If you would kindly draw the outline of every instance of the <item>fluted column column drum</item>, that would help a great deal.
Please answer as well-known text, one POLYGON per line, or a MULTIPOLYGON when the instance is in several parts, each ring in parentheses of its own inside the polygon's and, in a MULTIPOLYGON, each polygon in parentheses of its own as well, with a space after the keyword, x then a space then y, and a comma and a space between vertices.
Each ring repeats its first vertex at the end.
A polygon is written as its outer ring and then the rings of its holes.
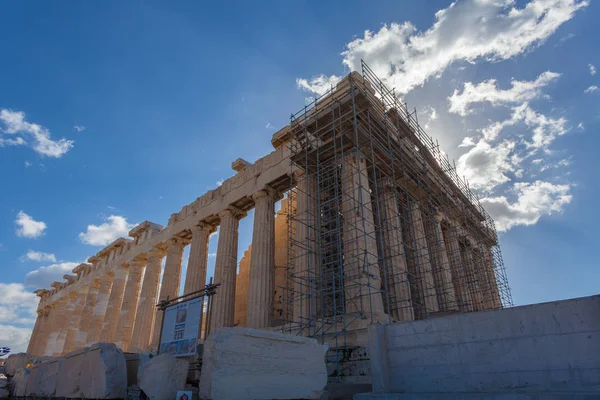
POLYGON ((215 277, 214 282, 221 285, 216 290, 216 295, 212 298, 213 303, 210 330, 214 331, 219 328, 224 327, 230 327, 234 325, 235 292, 237 261, 238 239, 238 230, 240 214, 234 210, 227 209, 218 214, 221 219, 216 260, 215 265, 215 277))
POLYGON ((100 341, 105 342, 114 342, 115 340, 119 318, 129 271, 129 264, 123 264, 114 269, 114 275, 112 287, 102 326, 100 337, 100 341))
POLYGON ((109 300, 114 277, 115 274, 111 271, 100 278, 101 281, 97 297, 96 304, 93 311, 89 335, 88 336, 86 345, 90 345, 99 341, 103 323, 106 313, 109 300))
POLYGON ((255 202, 252 244, 252 251, 249 275, 249 281, 247 307, 247 328, 265 328, 270 326, 273 313, 274 281, 274 256, 275 228, 274 224, 275 214, 274 207, 275 195, 266 190, 261 190, 252 196, 255 202))
POLYGON ((162 260, 164 256, 164 250, 155 249, 148 252, 148 259, 140 296, 130 349, 136 352, 148 352, 152 349, 151 342, 157 312, 158 294, 160 280, 162 260))
POLYGON ((201 290, 205 287, 208 256, 208 246, 210 234, 214 231, 214 227, 205 223, 199 223, 199 224, 191 228, 192 236, 190 247, 189 259, 188 264, 184 289, 184 294, 192 293, 201 290))
MULTIPOLYGON (((159 294, 158 302, 168 299, 178 298, 181 279, 182 260, 185 244, 183 240, 179 238, 171 238, 168 242, 166 262, 159 294)), ((156 323, 154 325, 152 339, 152 347, 155 351, 158 348, 160 339, 160 328, 163 311, 157 310, 155 318, 156 323)))
POLYGON ((142 260, 135 260, 130 264, 129 273, 125 289, 115 341, 118 347, 124 351, 128 351, 137 310, 139 296, 144 265, 146 263, 142 260))
POLYGON ((75 346, 76 336, 78 332, 81 319, 86 302, 88 291, 88 286, 82 286, 76 294, 75 303, 75 307, 72 313, 69 317, 67 333, 63 350, 64 354, 68 353, 74 350, 75 346))
POLYGON ((82 313, 79 324, 79 329, 76 335, 75 340, 74 349, 78 349, 84 347, 87 342, 87 340, 91 324, 93 313, 96 303, 101 282, 100 279, 94 279, 89 286, 85 304, 82 313))

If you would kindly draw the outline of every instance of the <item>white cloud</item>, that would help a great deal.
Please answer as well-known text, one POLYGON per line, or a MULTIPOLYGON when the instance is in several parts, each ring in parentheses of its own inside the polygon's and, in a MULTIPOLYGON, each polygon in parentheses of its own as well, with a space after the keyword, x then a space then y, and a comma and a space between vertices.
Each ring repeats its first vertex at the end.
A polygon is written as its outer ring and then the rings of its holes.
POLYGON ((24 162, 25 168, 27 168, 31 166, 31 162, 27 161, 24 162))
POLYGON ((39 300, 36 295, 25 288, 23 284, 17 283, 0 283, 0 293, 3 293, 0 297, 0 324, 5 323, 24 325, 32 324, 35 322, 37 305, 39 300))
POLYGON ((72 271, 79 263, 71 262, 63 262, 41 267, 35 270, 28 272, 25 276, 24 282, 26 287, 43 288, 49 288, 52 282, 56 281, 63 282, 63 274, 70 274, 72 271))
POLYGON ((83 232, 79 233, 79 238, 83 243, 96 246, 104 246, 109 244, 120 237, 127 237, 129 232, 136 224, 128 224, 126 218, 120 216, 112 215, 107 218, 105 222, 97 226, 95 225, 88 225, 85 233, 83 232))
MULTIPOLYGON (((492 62, 510 59, 539 45, 552 34, 565 22, 573 18, 575 12, 589 4, 588 0, 532 0, 522 8, 518 8, 514 0, 466 0, 455 2, 435 14, 435 22, 427 31, 420 31, 410 22, 386 24, 378 32, 366 31, 362 38, 357 38, 348 43, 343 54, 343 64, 351 70, 361 70, 361 59, 367 62, 375 74, 383 78, 386 84, 401 94, 407 93, 416 87, 423 85, 429 78, 440 76, 447 67, 457 61, 475 62, 481 60, 492 62)), ((340 77, 320 75, 310 80, 297 79, 298 87, 320 94, 340 77)))
POLYGON ((0 343, 11 348, 11 352, 13 353, 26 352, 29 340, 32 330, 31 328, 22 328, 9 325, 0 324, 0 343))
POLYGON ((77 132, 81 132, 85 130, 87 128, 84 126, 76 125, 72 127, 74 128, 73 129, 77 131, 77 132))
POLYGON ((73 146, 74 142, 63 138, 57 141, 51 139, 50 131, 40 125, 26 121, 24 112, 5 109, 0 109, 0 121, 4 127, 1 131, 5 134, 14 135, 30 135, 33 139, 32 149, 41 155, 57 158, 61 157, 69 151, 73 146))
POLYGON ((296 79, 297 87, 302 89, 316 94, 320 96, 324 94, 328 91, 335 87, 340 80, 342 78, 334 75, 328 77, 322 74, 313 77, 309 80, 300 78, 296 79))
POLYGON ((7 139, 0 137, 0 147, 18 146, 25 145, 28 143, 21 137, 11 138, 7 139))
POLYGON ((592 76, 595 76, 597 72, 595 66, 591 64, 588 64, 589 71, 592 76))
POLYGON ((566 204, 570 203, 572 199, 569 185, 558 185, 542 181, 537 181, 530 183, 518 183, 513 186, 516 193, 516 201, 511 202, 504 196, 485 198, 481 199, 481 203, 494 219, 496 223, 496 226, 499 231, 506 231, 515 226, 522 225, 532 225, 538 222, 541 216, 545 215, 549 215, 555 212, 561 212, 566 204))
POLYGON ((484 140, 480 140, 477 144, 459 158, 457 165, 457 171, 460 176, 464 176, 472 187, 477 190, 489 191, 496 186, 504 183, 510 180, 506 173, 514 170, 510 157, 511 152, 514 148, 514 143, 506 141, 497 146, 492 146, 484 140))
POLYGON ((265 128, 266 129, 268 129, 273 128, 273 124, 272 126, 270 122, 267 122, 265 128))
POLYGON ((225 179, 221 179, 216 182, 216 186, 219 187, 223 184, 225 179))
POLYGON ((599 90, 598 86, 594 85, 591 85, 593 86, 589 86, 586 90, 585 88, 584 93, 588 94, 591 93, 595 92, 599 90))
POLYGON ((30 238, 36 238, 42 235, 47 227, 46 223, 40 221, 36 221, 30 216, 22 211, 18 212, 15 222, 18 227, 16 232, 17 236, 21 237, 30 238))
POLYGON ((584 124, 582 122, 578 122, 580 123, 577 126, 577 128, 583 131, 585 130, 584 124))
POLYGON ((556 137, 563 135, 568 132, 567 123, 568 121, 562 117, 557 119, 546 116, 535 111, 526 103, 513 108, 513 112, 510 118, 501 122, 496 122, 482 129, 483 134, 485 139, 489 141, 495 140, 498 136, 505 128, 522 123, 532 130, 533 133, 530 141, 526 142, 527 146, 538 149, 546 147, 552 143, 556 137))
POLYGON ((461 93, 457 89, 448 99, 450 103, 449 111, 464 116, 468 115, 471 111, 470 106, 474 103, 489 102, 493 105, 512 104, 526 102, 538 98, 542 95, 542 89, 550 83, 560 77, 560 74, 548 71, 541 74, 533 81, 519 81, 514 79, 511 81, 512 87, 505 90, 497 88, 497 83, 495 79, 490 79, 475 85, 470 82, 466 82, 461 93))
POLYGON ((41 262, 44 261, 56 262, 56 258, 54 254, 50 253, 39 252, 35 251, 29 250, 25 255, 21 257, 21 261, 23 262, 28 260, 41 262))

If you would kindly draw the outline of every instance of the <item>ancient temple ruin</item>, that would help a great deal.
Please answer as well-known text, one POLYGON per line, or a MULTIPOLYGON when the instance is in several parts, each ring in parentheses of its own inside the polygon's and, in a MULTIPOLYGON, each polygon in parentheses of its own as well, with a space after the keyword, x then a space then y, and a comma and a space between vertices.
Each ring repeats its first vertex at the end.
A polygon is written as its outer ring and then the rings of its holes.
POLYGON ((35 292, 40 298, 37 318, 27 352, 33 355, 60 355, 97 342, 115 342, 124 352, 156 352, 159 340, 161 313, 156 306, 159 301, 179 297, 184 247, 191 246, 183 295, 195 292, 205 287, 209 236, 219 227, 214 282, 220 284, 213 300, 210 331, 235 325, 314 337, 335 347, 364 344, 368 324, 427 319, 443 315, 501 308, 512 305, 494 223, 434 141, 421 130, 416 116, 363 64, 362 73, 352 72, 328 92, 292 115, 290 123, 272 137, 274 151, 253 163, 239 159, 232 163, 235 175, 170 216, 167 227, 145 221, 129 232, 130 238, 120 238, 64 276, 65 281, 35 292), (238 223, 254 208, 253 242, 238 264, 238 223), (165 269, 161 279, 161 263, 166 256, 165 269), (275 213, 276 203, 281 200, 281 209, 275 213))

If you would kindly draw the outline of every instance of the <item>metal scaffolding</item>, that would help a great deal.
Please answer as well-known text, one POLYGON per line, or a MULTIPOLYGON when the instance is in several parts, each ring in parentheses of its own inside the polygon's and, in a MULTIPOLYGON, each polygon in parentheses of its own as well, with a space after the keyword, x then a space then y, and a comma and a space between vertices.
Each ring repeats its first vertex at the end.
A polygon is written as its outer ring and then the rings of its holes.
POLYGON ((291 116, 289 145, 292 163, 292 189, 288 194, 289 281, 284 294, 284 332, 314 337, 335 347, 345 346, 351 333, 365 329, 369 323, 403 321, 429 318, 450 313, 478 311, 513 306, 493 221, 438 146, 419 126, 415 112, 410 112, 363 61, 361 74, 351 73, 331 90, 291 116))

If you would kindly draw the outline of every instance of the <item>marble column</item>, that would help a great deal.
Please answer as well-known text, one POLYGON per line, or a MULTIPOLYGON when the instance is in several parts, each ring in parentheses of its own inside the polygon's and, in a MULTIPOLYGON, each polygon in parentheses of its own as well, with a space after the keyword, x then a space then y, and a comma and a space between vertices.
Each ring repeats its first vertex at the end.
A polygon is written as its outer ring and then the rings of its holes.
POLYGON ((483 304, 483 300, 481 291, 480 284, 477 273, 477 263, 473 253, 473 249, 467 238, 467 243, 465 243, 464 249, 466 269, 466 278, 474 310, 479 311, 484 309, 483 304))
POLYGON ((418 201, 413 201, 411 205, 411 220, 413 231, 417 266, 416 267, 419 284, 419 288, 423 301, 426 314, 433 313, 439 311, 435 282, 429 252, 428 245, 422 212, 418 201))
POLYGON ((490 298, 489 304, 489 308, 496 309, 503 307, 499 291, 499 289, 495 273, 495 265, 491 248, 484 246, 483 250, 483 254, 485 266, 485 272, 487 276, 487 280, 489 285, 490 298))
POLYGON ((184 288, 184 294, 189 294, 204 289, 206 284, 206 276, 208 257, 208 247, 210 234, 214 231, 214 227, 208 224, 202 222, 191 228, 192 236, 190 247, 189 259, 187 268, 185 285, 184 288))
POLYGON ((111 270, 100 278, 100 285, 95 306, 93 312, 88 336, 86 342, 86 347, 99 341, 103 323, 105 318, 113 282, 114 274, 111 270))
POLYGON ((275 213, 274 207, 275 195, 268 190, 260 190, 252 196, 255 203, 252 243, 252 252, 249 275, 249 281, 247 307, 247 319, 246 326, 250 328, 266 328, 270 326, 273 313, 275 253, 274 243, 275 239, 275 229, 274 225, 275 213))
POLYGON ((381 279, 379 267, 379 261, 369 180, 367 169, 366 159, 359 153, 350 153, 345 158, 342 170, 341 195, 343 219, 344 275, 345 310, 346 314, 355 313, 362 313, 373 316, 370 322, 386 320, 381 291, 381 279))
POLYGON ((41 356, 51 356, 56 337, 56 332, 55 332, 58 314, 57 308, 57 304, 53 303, 47 307, 46 328, 44 334, 44 340, 41 346, 40 352, 41 356))
POLYGON ((101 283, 101 279, 93 279, 90 284, 86 298, 85 306, 84 306, 79 324, 79 329, 76 335, 75 340, 74 349, 78 349, 84 347, 87 341, 92 321, 94 308, 95 308, 97 297, 101 283))
POLYGON ((304 171, 300 170, 295 172, 295 177, 297 182, 296 195, 296 211, 294 220, 295 228, 294 258, 293 297, 293 321, 304 326, 309 320, 317 314, 316 290, 314 280, 317 274, 317 269, 320 265, 318 258, 319 235, 318 204, 317 200, 318 192, 318 183, 313 175, 305 175, 304 171))
POLYGON ((38 308, 36 312, 37 316, 31 336, 28 344, 27 351, 26 351, 28 355, 38 355, 36 352, 35 354, 37 342, 39 341, 40 331, 42 330, 43 318, 43 314, 44 314, 42 309, 38 308))
POLYGON ((458 234, 455 227, 450 227, 446 229, 443 228, 443 235, 447 251, 453 279, 455 293, 460 311, 465 312, 473 311, 473 306, 468 287, 466 275, 466 267, 462 257, 458 234))
POLYGON ((77 292, 72 292, 67 296, 67 300, 65 305, 64 312, 61 324, 61 328, 57 337, 55 355, 65 354, 65 349, 66 341, 68 333, 70 326, 70 318, 73 314, 76 308, 77 292))
POLYGON ((40 327, 41 328, 38 336, 36 339, 34 354, 37 356, 44 356, 45 351, 49 336, 51 328, 51 321, 50 317, 51 307, 47 305, 41 310, 42 314, 42 321, 40 327))
POLYGON ((74 309, 72 313, 68 318, 68 327, 65 342, 63 349, 63 353, 65 354, 75 350, 75 346, 76 336, 78 332, 81 319, 86 302, 88 291, 88 286, 82 286, 76 293, 75 305, 74 309))
POLYGON ((44 352, 44 356, 51 356, 58 355, 62 349, 58 349, 58 337, 63 327, 63 323, 67 298, 65 297, 61 297, 56 302, 51 305, 51 311, 49 316, 50 322, 50 326, 48 338, 44 352))
MULTIPOLYGON (((182 265, 182 261, 185 243, 181 238, 171 238, 168 242, 166 262, 162 280, 158 302, 179 297, 179 290, 181 281, 182 265)), ((160 331, 163 311, 157 309, 155 317, 156 322, 153 328, 152 341, 151 341, 153 350, 157 350, 160 343, 160 331)))
POLYGON ((215 267, 215 276, 214 283, 221 285, 216 288, 216 293, 212 299, 212 311, 210 327, 210 331, 213 332, 222 327, 231 327, 234 323, 235 297, 236 274, 237 264, 238 238, 238 233, 239 219, 243 216, 237 210, 227 209, 218 214, 221 218, 215 267))
POLYGON ((408 277, 408 271, 402 233, 402 227, 398 204, 396 185, 391 178, 384 178, 380 183, 380 192, 379 190, 381 213, 381 228, 384 245, 384 261, 386 285, 388 290, 388 295, 392 316, 399 321, 407 321, 414 320, 414 312, 411 297, 410 283, 408 277))
POLYGON ((129 264, 121 264, 115 268, 113 272, 114 274, 112 286, 106 309, 105 316, 102 325, 102 329, 100 335, 100 341, 110 343, 115 342, 116 333, 122 304, 129 271, 129 264))
POLYGON ((116 345, 124 351, 128 351, 137 310, 143 272, 145 261, 136 259, 130 263, 128 276, 120 312, 115 339, 116 345))
POLYGON ((162 264, 162 260, 165 254, 163 250, 157 249, 153 249, 148 254, 148 259, 140 296, 130 349, 135 352, 150 352, 152 349, 152 335, 156 324, 161 324, 155 320, 157 312, 158 294, 162 264))
POLYGON ((458 304, 454 288, 450 263, 447 249, 445 243, 441 223, 443 217, 439 214, 435 216, 433 223, 432 253, 435 261, 436 269, 436 285, 440 309, 444 311, 454 311, 458 310, 458 304))

